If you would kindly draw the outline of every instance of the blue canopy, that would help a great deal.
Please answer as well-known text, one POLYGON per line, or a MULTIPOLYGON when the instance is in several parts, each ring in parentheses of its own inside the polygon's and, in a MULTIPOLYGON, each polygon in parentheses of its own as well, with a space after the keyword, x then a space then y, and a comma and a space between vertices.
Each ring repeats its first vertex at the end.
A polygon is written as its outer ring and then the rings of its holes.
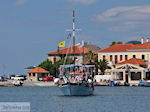
POLYGON ((23 69, 33 69, 37 67, 35 66, 29 66, 27 67, 23 69))
POLYGON ((68 65, 64 67, 64 69, 76 67, 83 67, 89 69, 90 67, 89 66, 81 65, 68 65))

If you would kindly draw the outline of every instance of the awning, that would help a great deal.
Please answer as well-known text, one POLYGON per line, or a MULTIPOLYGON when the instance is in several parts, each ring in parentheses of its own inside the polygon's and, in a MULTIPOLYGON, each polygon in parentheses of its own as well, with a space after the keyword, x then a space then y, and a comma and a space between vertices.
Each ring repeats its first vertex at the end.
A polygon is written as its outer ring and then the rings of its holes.
POLYGON ((77 67, 81 67, 89 69, 90 67, 89 66, 81 65, 68 65, 64 67, 64 69, 77 67))

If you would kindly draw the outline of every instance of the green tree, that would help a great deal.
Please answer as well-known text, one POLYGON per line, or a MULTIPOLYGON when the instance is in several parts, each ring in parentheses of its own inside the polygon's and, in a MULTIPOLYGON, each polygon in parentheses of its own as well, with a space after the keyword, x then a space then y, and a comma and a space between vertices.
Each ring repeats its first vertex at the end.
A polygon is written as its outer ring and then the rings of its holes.
POLYGON ((92 50, 88 50, 90 51, 84 56, 84 64, 89 65, 95 65, 96 69, 96 75, 98 72, 98 55, 92 52, 92 50))
POLYGON ((116 44, 116 42, 114 41, 109 45, 112 46, 116 44))
POLYGON ((50 71, 50 69, 52 66, 53 65, 52 62, 47 59, 47 60, 44 61, 38 66, 41 67, 46 70, 49 71, 50 71))
POLYGON ((98 65, 99 70, 100 69, 102 74, 104 75, 106 69, 110 68, 108 65, 107 61, 105 60, 99 60, 98 65))
POLYGON ((59 66, 64 64, 64 61, 66 61, 65 65, 66 64, 72 64, 72 62, 73 62, 71 58, 65 58, 67 59, 63 58, 53 63, 47 59, 48 60, 43 61, 40 65, 39 63, 39 67, 40 67, 50 72, 50 74, 54 76, 55 77, 59 75, 59 66))
POLYGON ((40 67, 50 72, 50 74, 53 74, 53 70, 54 72, 53 67, 54 67, 52 61, 49 61, 48 59, 44 61, 40 64, 39 63, 39 67, 40 67))
POLYGON ((112 46, 118 44, 124 44, 120 41, 116 42, 118 41, 114 41, 109 45, 112 46))
POLYGON ((56 76, 60 75, 59 74, 59 69, 60 65, 62 65, 66 64, 64 65, 68 64, 72 64, 73 60, 70 58, 65 58, 67 59, 63 58, 59 59, 61 60, 56 61, 53 65, 53 70, 50 71, 52 71, 52 75, 53 74, 56 76))
POLYGON ((84 56, 85 60, 84 58, 84 64, 89 64, 87 65, 92 64, 90 65, 95 64, 93 65, 97 64, 98 56, 98 55, 93 53, 92 50, 88 50, 90 51, 87 53, 88 54, 84 56))

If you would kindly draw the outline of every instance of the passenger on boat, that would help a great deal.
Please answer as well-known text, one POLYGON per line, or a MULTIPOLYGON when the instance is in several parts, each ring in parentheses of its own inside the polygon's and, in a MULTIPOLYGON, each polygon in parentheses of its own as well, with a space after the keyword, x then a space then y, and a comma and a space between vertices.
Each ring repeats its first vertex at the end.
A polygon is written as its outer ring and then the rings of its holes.
POLYGON ((63 79, 63 83, 66 83, 64 84, 68 83, 68 81, 67 77, 64 76, 63 79))
POLYGON ((62 85, 63 79, 64 78, 59 78, 58 83, 58 85, 62 85))
POLYGON ((76 81, 74 80, 76 80, 74 75, 72 75, 70 79, 71 84, 72 83, 76 83, 76 81))
POLYGON ((87 81, 86 74, 83 74, 83 77, 82 82, 86 82, 87 81))

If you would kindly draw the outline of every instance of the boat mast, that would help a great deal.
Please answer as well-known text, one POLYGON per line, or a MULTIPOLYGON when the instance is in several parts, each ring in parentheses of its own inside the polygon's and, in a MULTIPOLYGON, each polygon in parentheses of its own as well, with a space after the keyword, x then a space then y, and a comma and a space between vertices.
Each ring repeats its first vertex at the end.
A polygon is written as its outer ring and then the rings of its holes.
POLYGON ((74 56, 73 61, 74 59, 74 66, 75 64, 75 40, 76 42, 75 37, 75 29, 76 31, 75 26, 75 11, 73 9, 73 23, 72 30, 73 42, 73 50, 74 56))
MULTIPOLYGON (((73 46, 75 46, 75 30, 76 32, 75 25, 75 11, 73 9, 73 26, 72 30, 73 42, 73 46)), ((75 48, 74 51, 75 53, 75 48)))
POLYGON ((81 31, 81 29, 76 29, 75 22, 75 10, 73 10, 73 20, 72 29, 66 30, 72 32, 73 46, 73 54, 74 52, 73 57, 74 63, 75 65, 75 40, 76 42, 75 35, 76 31, 81 31))

